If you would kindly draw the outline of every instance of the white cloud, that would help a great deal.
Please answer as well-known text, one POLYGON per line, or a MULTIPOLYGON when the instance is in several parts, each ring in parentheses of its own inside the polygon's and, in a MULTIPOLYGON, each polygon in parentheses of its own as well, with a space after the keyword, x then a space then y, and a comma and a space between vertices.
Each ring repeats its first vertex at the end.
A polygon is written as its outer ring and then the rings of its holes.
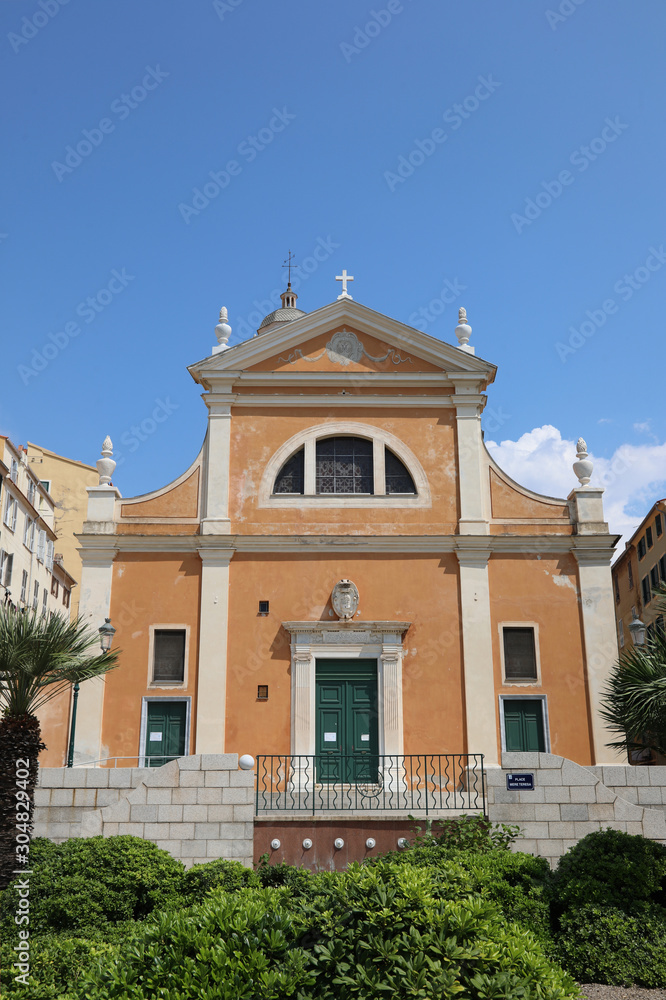
MULTIPOLYGON (((597 458, 590 452, 594 467, 590 485, 604 487, 604 513, 611 533, 623 535, 616 551, 621 552, 627 539, 638 526, 656 500, 666 496, 666 443, 661 444, 656 439, 654 443, 637 445, 621 444, 610 458, 597 458)), ((540 493, 553 497, 566 497, 578 483, 572 469, 576 454, 575 442, 563 439, 559 430, 551 425, 545 425, 523 434, 517 441, 486 442, 489 451, 498 465, 520 484, 540 493)))

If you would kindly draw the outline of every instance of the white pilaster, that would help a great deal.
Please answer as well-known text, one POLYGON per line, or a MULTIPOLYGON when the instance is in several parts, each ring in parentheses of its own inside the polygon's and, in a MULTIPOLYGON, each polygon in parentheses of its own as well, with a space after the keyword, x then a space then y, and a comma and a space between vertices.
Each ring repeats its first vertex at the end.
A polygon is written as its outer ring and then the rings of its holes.
MULTIPOLYGON (((380 676, 381 680, 380 697, 383 708, 383 725, 384 741, 383 754, 388 755, 402 755, 404 751, 402 695, 402 664, 403 652, 402 643, 398 641, 392 643, 385 641, 390 637, 385 637, 380 660, 381 665, 380 676)), ((396 641, 401 637, 395 636, 396 641)))
POLYGON ((459 534, 489 534, 487 494, 489 487, 483 476, 483 448, 481 428, 481 414, 486 399, 479 393, 477 386, 456 385, 456 393, 451 397, 456 409, 457 452, 460 512, 459 521, 459 534))
POLYGON ((483 753, 485 766, 499 763, 492 651, 492 638, 488 571, 489 549, 469 551, 457 551, 460 569, 460 590, 463 648, 465 705, 466 709, 467 753, 483 753))
POLYGON ((618 754, 605 745, 616 736, 609 731, 599 713, 601 699, 611 670, 618 657, 614 604, 610 566, 612 549, 608 545, 595 549, 573 549, 577 560, 589 697, 594 747, 594 763, 618 763, 618 754))
MULTIPOLYGON (((116 554, 113 548, 88 548, 84 546, 80 551, 82 564, 80 592, 79 614, 93 630, 99 628, 110 615, 113 563, 116 554)), ((107 756, 107 749, 102 746, 102 728, 105 679, 101 677, 90 679, 81 683, 78 700, 75 739, 74 762, 94 761, 107 756)), ((109 487, 92 487, 87 492, 105 489, 109 487)), ((88 514, 92 513, 89 500, 88 514)))
POLYGON ((231 407, 234 397, 226 393, 207 393, 203 397, 209 411, 206 451, 204 491, 204 519, 201 526, 202 534, 228 534, 230 530, 229 509, 230 453, 231 427, 231 407))
POLYGON ((314 722, 315 712, 315 686, 314 681, 315 663, 313 653, 308 645, 292 644, 292 669, 293 673, 292 688, 292 726, 291 743, 293 755, 311 755, 315 753, 315 726, 314 722))
POLYGON ((225 753, 225 727, 228 639, 229 565, 234 551, 230 549, 205 548, 199 550, 202 566, 200 626, 197 695, 196 734, 196 753, 225 753))

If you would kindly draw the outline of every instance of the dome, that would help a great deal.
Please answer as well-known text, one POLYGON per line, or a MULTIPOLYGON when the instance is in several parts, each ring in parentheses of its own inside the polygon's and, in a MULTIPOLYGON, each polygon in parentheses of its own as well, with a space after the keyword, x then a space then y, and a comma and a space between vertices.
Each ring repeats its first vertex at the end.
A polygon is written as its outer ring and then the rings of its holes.
POLYGON ((305 312, 296 307, 296 301, 298 297, 291 287, 291 283, 289 283, 286 291, 281 294, 282 306, 278 309, 271 312, 263 319, 256 333, 265 332, 276 324, 281 323, 288 323, 305 316, 305 312))
POLYGON ((265 317, 260 325, 259 330, 260 330, 275 322, 284 323, 294 320, 306 315, 305 312, 297 308, 283 307, 270 313, 265 317))

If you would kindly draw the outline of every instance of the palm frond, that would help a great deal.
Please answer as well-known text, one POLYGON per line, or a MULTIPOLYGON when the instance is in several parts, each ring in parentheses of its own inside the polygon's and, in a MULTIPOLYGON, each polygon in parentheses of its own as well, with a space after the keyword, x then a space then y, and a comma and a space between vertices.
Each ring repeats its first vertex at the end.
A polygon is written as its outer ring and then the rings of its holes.
POLYGON ((19 611, 3 606, 0 610, 0 710, 3 715, 15 716, 31 714, 47 702, 56 697, 71 684, 101 676, 118 665, 118 652, 92 652, 95 647, 99 648, 99 632, 81 618, 70 620, 62 616, 43 617, 34 612, 19 611))

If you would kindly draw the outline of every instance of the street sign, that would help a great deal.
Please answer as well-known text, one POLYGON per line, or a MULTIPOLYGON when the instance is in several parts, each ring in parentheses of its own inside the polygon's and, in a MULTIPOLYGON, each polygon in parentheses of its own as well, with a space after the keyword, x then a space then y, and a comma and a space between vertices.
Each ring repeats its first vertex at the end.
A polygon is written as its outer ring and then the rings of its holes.
POLYGON ((534 773, 509 773, 506 777, 506 786, 507 790, 534 790, 534 773))

